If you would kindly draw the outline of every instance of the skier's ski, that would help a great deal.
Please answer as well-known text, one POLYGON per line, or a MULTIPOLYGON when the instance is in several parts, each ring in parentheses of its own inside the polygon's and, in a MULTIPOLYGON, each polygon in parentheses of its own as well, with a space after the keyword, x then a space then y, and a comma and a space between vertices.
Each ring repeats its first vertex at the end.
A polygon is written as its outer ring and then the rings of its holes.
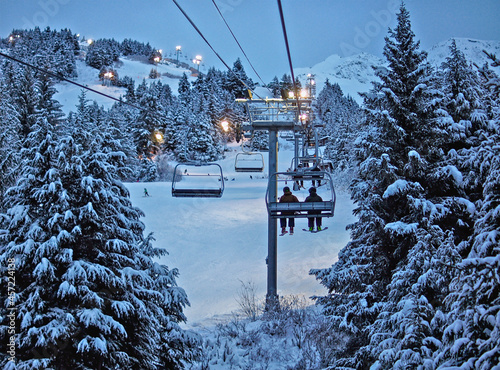
POLYGON ((327 229, 328 229, 328 227, 324 227, 326 228, 322 228, 321 230, 314 230, 310 231, 309 229, 302 229, 303 231, 308 232, 315 233, 323 231, 327 229))

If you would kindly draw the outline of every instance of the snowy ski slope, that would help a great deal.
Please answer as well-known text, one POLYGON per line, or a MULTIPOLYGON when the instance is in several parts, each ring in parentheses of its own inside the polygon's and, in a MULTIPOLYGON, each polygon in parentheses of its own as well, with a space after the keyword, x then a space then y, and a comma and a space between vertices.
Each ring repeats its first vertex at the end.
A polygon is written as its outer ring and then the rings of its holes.
MULTIPOLYGON (((227 179, 223 197, 214 199, 200 198, 171 198, 171 183, 162 182, 126 184, 130 191, 133 204, 145 212, 146 233, 154 232, 155 246, 166 248, 170 254, 163 259, 170 268, 178 268, 180 273, 177 284, 186 290, 191 304, 185 311, 190 326, 205 324, 238 310, 237 296, 242 283, 254 283, 259 298, 264 299, 267 287, 267 271, 265 261, 267 254, 267 213, 264 199, 267 186, 267 153, 264 153, 266 167, 263 173, 238 173, 234 171, 234 160, 240 147, 233 143, 225 159, 219 162, 227 179), (152 197, 143 197, 145 186, 152 197)), ((307 219, 297 219, 295 234, 278 237, 278 294, 283 295, 322 295, 327 292, 313 277, 308 275, 309 269, 329 267, 335 262, 339 251, 349 241, 349 234, 344 228, 355 220, 352 211, 353 206, 347 193, 337 189, 336 217, 323 219, 323 225, 329 227, 327 231, 315 234, 301 231, 307 224, 307 219)), ((293 155, 293 150, 279 150, 279 171, 285 171, 290 165, 293 155)), ((301 201, 308 195, 307 189, 295 193, 301 201)), ((321 196, 323 191, 320 187, 318 192, 321 196)), ((306 182, 306 189, 312 185, 306 182)))

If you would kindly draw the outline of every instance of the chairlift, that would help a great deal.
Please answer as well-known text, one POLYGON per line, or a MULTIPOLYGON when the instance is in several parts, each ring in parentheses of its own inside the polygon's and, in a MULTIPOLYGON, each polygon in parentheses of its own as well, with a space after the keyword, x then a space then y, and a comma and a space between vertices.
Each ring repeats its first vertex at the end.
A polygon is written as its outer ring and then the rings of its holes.
POLYGON ((218 198, 222 197, 224 189, 224 178, 222 168, 218 163, 180 163, 175 166, 174 170, 174 174, 172 182, 172 197, 193 197, 214 198, 218 198))
POLYGON ((333 173, 333 165, 332 161, 322 159, 318 165, 319 169, 326 172, 333 173))
POLYGON ((313 217, 333 217, 335 208, 336 198, 332 177, 330 173, 323 171, 306 171, 301 170, 290 172, 278 172, 270 176, 266 193, 266 207, 271 218, 304 218, 311 217, 307 211, 320 211, 321 213, 313 217), (312 181, 320 178, 326 182, 327 187, 322 187, 323 191, 319 195, 323 198, 323 202, 311 202, 285 203, 280 203, 278 199, 270 199, 270 191, 271 186, 277 186, 279 189, 286 185, 282 183, 293 183, 299 179, 304 181, 308 180, 312 181))
POLYGON ((320 158, 312 156, 306 156, 302 157, 296 157, 292 158, 291 167, 289 167, 295 170, 302 168, 313 168, 317 166, 320 161, 320 158))
POLYGON ((293 141, 295 138, 294 133, 291 131, 284 131, 280 133, 280 138, 281 138, 287 141, 293 141))
POLYGON ((241 153, 237 153, 235 160, 235 172, 263 172, 264 168, 264 158, 262 153, 254 152, 243 152, 241 153))

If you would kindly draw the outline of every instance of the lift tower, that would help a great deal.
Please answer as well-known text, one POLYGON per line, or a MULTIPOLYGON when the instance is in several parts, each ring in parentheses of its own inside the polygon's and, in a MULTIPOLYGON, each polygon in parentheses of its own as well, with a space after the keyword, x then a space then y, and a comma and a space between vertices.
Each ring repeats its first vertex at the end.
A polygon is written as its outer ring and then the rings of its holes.
MULTIPOLYGON (((282 99, 274 98, 272 99, 237 99, 236 102, 245 104, 249 118, 249 122, 241 128, 244 130, 267 130, 269 134, 269 175, 268 196, 271 201, 277 202, 278 198, 277 193, 277 183, 275 174, 278 172, 278 131, 292 131, 295 133, 302 131, 304 128, 301 122, 299 115, 311 113, 311 104, 312 100, 310 98, 290 99, 282 99)), ((277 219, 268 214, 268 245, 267 268, 267 283, 266 310, 273 310, 278 306, 277 281, 277 219)))

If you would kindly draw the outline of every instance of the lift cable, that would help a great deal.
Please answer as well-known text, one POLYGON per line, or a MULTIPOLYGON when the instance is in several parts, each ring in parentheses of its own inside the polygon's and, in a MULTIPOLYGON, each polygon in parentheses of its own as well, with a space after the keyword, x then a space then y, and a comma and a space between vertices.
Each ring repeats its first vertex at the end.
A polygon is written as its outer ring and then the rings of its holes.
POLYGON ((266 84, 256 70, 243 49, 226 20, 223 15, 216 3, 215 0, 211 0, 217 10, 228 29, 237 44, 254 72, 263 84, 264 87, 266 84))
POLYGON ((254 94, 261 99, 263 99, 257 93, 236 75, 236 74, 215 50, 205 37, 203 34, 187 14, 178 3, 176 0, 172 0, 181 12, 186 18, 202 38, 205 42, 215 54, 228 70, 250 91, 254 94))
POLYGON ((284 37, 287 53, 290 68, 293 85, 294 90, 296 97, 298 113, 298 116, 300 116, 300 111, 299 96, 295 79, 293 68, 290 51, 285 24, 281 0, 277 0, 281 21, 284 37))
POLYGON ((58 79, 69 83, 103 96, 134 108, 142 111, 146 111, 146 109, 133 104, 127 102, 96 90, 89 87, 68 79, 61 76, 57 74, 28 63, 8 55, 0 52, 0 56, 4 57, 11 60, 28 67, 58 79))

